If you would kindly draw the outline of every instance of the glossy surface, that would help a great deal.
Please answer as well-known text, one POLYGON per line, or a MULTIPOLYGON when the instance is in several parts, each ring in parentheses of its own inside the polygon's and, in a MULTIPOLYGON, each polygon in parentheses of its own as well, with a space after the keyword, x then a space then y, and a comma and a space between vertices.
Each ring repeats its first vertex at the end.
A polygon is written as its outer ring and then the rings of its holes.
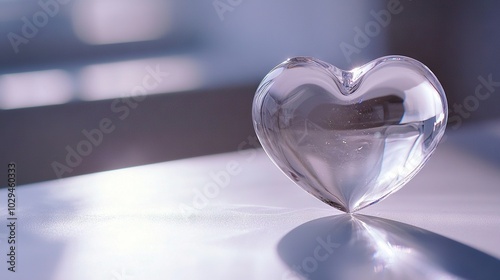
POLYGON ((253 111, 254 127, 264 149, 274 162, 288 177, 305 190, 324 202, 342 211, 353 212, 375 203, 400 188, 418 172, 435 149, 444 132, 447 119, 447 104, 443 89, 431 71, 418 61, 402 56, 382 57, 352 71, 343 71, 327 63, 308 57, 298 57, 287 60, 273 69, 262 81, 254 98, 253 111))

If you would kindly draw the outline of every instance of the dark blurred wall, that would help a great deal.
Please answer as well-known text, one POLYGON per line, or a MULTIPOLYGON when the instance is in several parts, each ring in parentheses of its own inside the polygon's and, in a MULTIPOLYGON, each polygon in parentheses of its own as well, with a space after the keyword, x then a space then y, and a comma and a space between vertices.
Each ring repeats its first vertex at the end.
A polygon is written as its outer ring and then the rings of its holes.
POLYGON ((462 125, 475 121, 494 118, 500 116, 500 69, 500 1, 456 1, 452 0, 434 1, 413 0, 407 3, 407 8, 404 12, 404 16, 394 17, 389 29, 389 53, 405 54, 413 57, 425 63, 434 72, 441 82, 447 94, 449 106, 449 129, 454 130, 459 129, 462 125))

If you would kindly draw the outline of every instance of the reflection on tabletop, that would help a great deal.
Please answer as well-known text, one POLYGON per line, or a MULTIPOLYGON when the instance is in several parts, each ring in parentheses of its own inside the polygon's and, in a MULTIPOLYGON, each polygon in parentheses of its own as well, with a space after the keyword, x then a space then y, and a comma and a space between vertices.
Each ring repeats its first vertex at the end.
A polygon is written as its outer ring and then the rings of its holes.
POLYGON ((290 268, 285 279, 425 279, 500 279, 500 260, 456 241, 423 229, 402 223, 372 216, 343 214, 339 215, 321 218, 305 223, 297 227, 284 236, 277 247, 280 257, 290 268))

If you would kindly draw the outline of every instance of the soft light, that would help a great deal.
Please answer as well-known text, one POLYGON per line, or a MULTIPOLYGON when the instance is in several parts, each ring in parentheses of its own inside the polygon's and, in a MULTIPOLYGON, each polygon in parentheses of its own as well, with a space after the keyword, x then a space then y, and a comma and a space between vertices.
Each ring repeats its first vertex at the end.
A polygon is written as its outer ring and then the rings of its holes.
POLYGON ((73 7, 73 14, 72 18, 74 31, 80 40, 89 44, 96 45, 154 40, 162 37, 169 31, 170 23, 170 16, 169 12, 168 1, 154 0, 78 0, 73 7))
POLYGON ((49 70, 30 72, 7 74, 0 76, 0 108, 5 109, 9 109, 59 104, 67 102, 73 98, 73 86, 70 74, 62 70, 54 69, 56 70, 49 70))
POLYGON ((123 61, 112 63, 90 65, 82 69, 79 79, 82 87, 81 94, 81 99, 86 100, 110 99, 135 95, 135 91, 139 91, 143 94, 152 94, 183 91, 198 88, 201 84, 201 80, 200 67, 196 61, 188 57, 182 57, 163 57, 137 60, 123 61))

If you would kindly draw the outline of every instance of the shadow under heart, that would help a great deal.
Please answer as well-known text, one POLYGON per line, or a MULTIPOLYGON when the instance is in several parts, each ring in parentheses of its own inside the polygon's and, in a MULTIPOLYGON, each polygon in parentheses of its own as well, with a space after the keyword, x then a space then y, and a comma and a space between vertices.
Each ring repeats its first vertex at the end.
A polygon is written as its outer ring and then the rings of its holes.
POLYGON ((281 279, 466 279, 500 279, 500 260, 494 257, 456 241, 426 230, 406 224, 372 216, 343 214, 318 219, 302 224, 285 235, 280 241, 277 247, 280 258, 291 268, 281 279))

